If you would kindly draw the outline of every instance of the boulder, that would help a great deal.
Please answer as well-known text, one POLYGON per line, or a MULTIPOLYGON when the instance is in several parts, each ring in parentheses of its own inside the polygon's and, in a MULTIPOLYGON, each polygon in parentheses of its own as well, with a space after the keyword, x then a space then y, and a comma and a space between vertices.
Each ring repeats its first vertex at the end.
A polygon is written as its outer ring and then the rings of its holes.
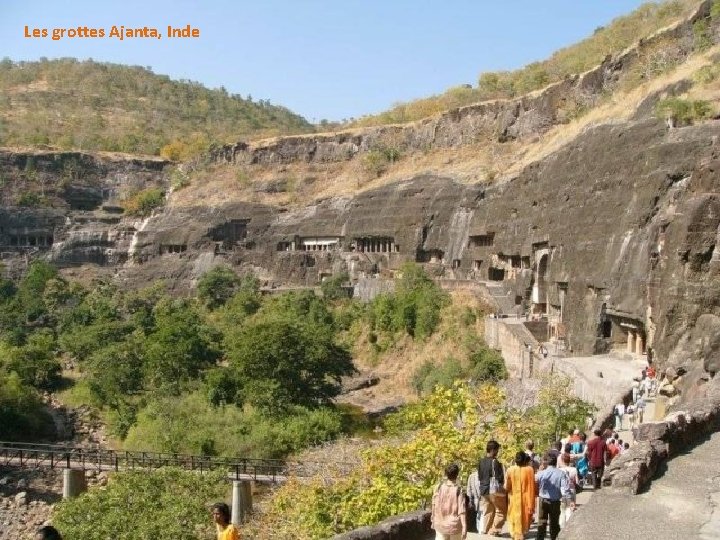
POLYGON ((20 492, 16 494, 14 499, 16 504, 19 505, 26 505, 28 501, 28 499, 27 492, 23 491, 20 492))

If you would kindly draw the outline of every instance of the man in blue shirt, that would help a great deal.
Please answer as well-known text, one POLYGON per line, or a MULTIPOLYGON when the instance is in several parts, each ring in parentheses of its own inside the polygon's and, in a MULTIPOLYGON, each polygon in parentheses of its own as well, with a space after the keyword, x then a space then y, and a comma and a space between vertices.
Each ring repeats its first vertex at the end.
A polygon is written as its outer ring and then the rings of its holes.
MULTIPOLYGON (((561 509, 561 500, 571 498, 569 478, 567 473, 557 468, 557 455, 550 453, 546 453, 543 458, 543 468, 536 475, 536 480, 540 505, 537 535, 537 540, 545 540, 548 518, 550 522, 550 540, 556 540, 560 530, 559 520, 561 509)), ((576 503, 572 502, 570 506, 574 509, 576 503)))

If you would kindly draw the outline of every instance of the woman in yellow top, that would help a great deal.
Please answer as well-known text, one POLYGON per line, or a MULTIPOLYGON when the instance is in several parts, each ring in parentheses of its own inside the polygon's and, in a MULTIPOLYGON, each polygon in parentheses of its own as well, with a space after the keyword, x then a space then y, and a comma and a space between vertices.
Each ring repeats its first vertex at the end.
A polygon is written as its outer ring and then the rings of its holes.
POLYGON ((507 516, 507 523, 513 540, 522 540, 529 529, 532 522, 535 509, 536 490, 535 475, 530 456, 524 452, 518 452, 515 459, 515 465, 510 467, 506 472, 505 479, 505 488, 509 498, 509 506, 507 516))
POLYGON ((240 540, 240 534, 238 530, 234 525, 230 523, 231 517, 230 510, 227 504, 220 502, 214 504, 212 507, 212 514, 217 530, 217 540, 240 540))

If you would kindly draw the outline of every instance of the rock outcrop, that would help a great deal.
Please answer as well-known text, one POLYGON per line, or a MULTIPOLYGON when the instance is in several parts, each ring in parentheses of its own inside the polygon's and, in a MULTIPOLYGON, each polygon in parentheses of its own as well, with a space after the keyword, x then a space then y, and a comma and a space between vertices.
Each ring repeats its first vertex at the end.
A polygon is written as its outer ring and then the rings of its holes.
MULTIPOLYGON (((331 134, 284 137, 253 143, 240 142, 222 147, 213 154, 215 160, 246 165, 278 165, 292 163, 323 163, 347 161, 373 150, 391 149, 404 153, 456 147, 488 139, 503 141, 536 137, 556 125, 568 122, 578 111, 593 106, 602 95, 610 93, 617 87, 622 78, 655 47, 670 40, 678 44, 672 52, 666 52, 665 61, 683 62, 693 51, 694 24, 697 20, 708 16, 712 2, 704 1, 690 17, 661 31, 619 54, 607 57, 601 64, 586 72, 553 84, 542 90, 516 99, 484 102, 451 110, 413 123, 354 130, 331 134)), ((641 113, 651 110, 659 96, 652 96, 641 109, 641 113)))

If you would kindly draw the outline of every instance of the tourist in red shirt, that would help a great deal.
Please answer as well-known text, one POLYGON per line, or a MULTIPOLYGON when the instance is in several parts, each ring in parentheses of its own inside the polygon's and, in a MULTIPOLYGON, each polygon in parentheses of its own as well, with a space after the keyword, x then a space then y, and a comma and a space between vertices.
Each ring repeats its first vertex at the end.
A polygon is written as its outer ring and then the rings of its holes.
POLYGON ((605 461, 608 451, 607 445, 600 429, 596 429, 594 432, 594 437, 587 444, 587 453, 590 472, 593 476, 594 486, 595 489, 599 489, 604 471, 605 461))

